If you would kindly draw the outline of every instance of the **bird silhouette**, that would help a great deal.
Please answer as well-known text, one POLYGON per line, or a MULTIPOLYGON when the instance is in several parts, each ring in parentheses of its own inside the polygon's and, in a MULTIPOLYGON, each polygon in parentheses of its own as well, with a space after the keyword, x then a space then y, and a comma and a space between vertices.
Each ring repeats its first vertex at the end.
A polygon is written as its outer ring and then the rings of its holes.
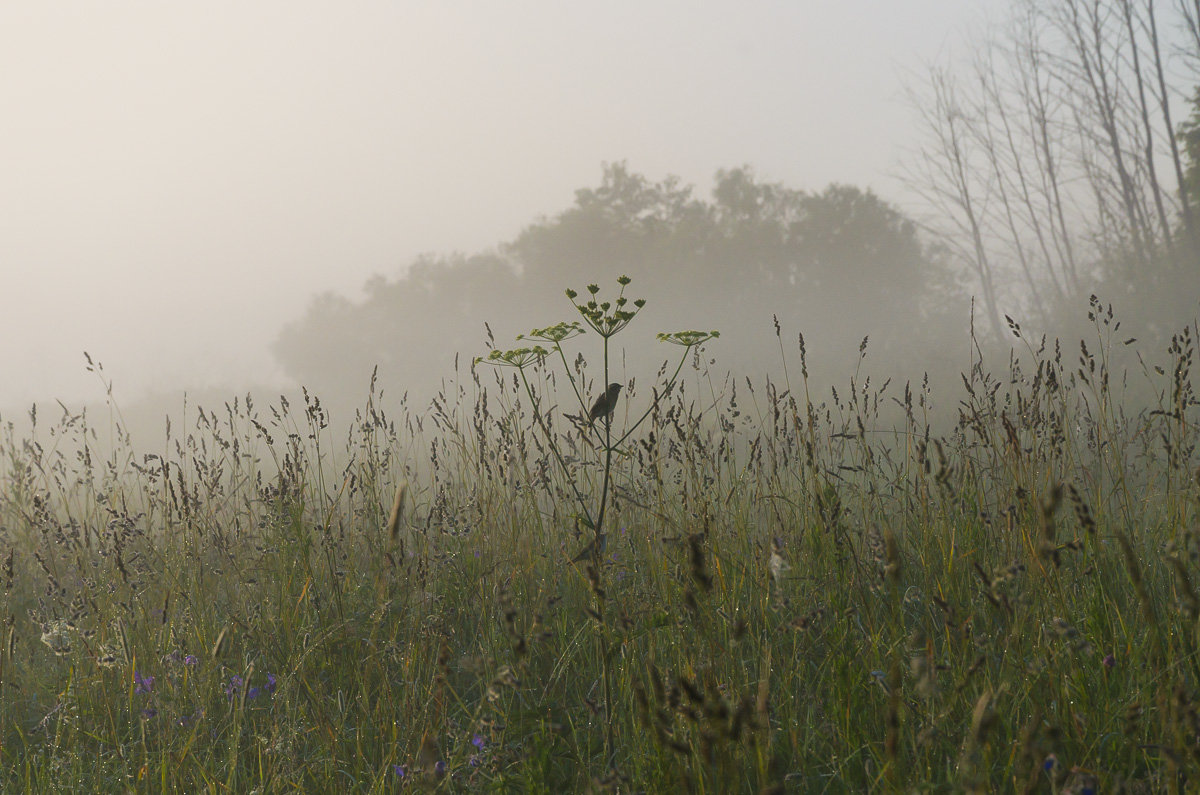
POLYGON ((589 417, 593 422, 598 419, 606 418, 610 416, 615 409, 620 392, 624 386, 618 383, 610 383, 603 394, 595 401, 590 410, 589 417))

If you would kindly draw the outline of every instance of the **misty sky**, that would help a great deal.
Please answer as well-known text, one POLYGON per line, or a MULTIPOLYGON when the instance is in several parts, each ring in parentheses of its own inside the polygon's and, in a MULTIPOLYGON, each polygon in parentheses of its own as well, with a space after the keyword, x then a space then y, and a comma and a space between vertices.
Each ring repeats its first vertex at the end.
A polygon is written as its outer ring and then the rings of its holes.
POLYGON ((902 89, 905 72, 963 49, 989 3, 960 0, 795 0, 775 2, 452 2, 448 0, 338 3, 289 2, 64 2, 0 3, 0 406, 21 406, 36 399, 102 399, 101 386, 84 368, 82 350, 103 361, 120 401, 156 387, 281 383, 268 346, 283 323, 302 314, 311 295, 330 288, 354 296, 371 273, 394 275, 419 252, 477 251, 511 238, 528 222, 568 207, 575 189, 598 183, 602 161, 627 160, 630 168, 653 179, 676 173, 706 194, 715 169, 750 163, 761 177, 812 190, 836 180, 870 188, 899 201, 900 188, 889 176, 912 136, 902 89))

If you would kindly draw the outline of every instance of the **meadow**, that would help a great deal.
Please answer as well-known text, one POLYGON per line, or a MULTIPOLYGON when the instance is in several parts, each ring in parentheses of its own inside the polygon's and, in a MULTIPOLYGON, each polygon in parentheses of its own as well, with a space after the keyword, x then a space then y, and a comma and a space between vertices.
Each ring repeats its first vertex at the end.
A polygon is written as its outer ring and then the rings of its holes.
POLYGON ((1194 381, 1195 327, 1180 330, 1167 350, 1134 352, 1108 309, 1093 300, 1089 340, 1032 340, 1013 322, 1014 356, 996 373, 978 359, 954 394, 934 395, 921 378, 877 385, 861 373, 821 395, 808 383, 805 344, 778 329, 783 376, 759 381, 718 376, 723 343, 697 331, 668 336, 681 355, 656 376, 636 379, 607 423, 568 422, 608 381, 609 347, 641 306, 572 296, 583 322, 547 328, 460 371, 428 409, 414 410, 372 388, 344 435, 315 397, 185 408, 158 451, 140 450, 124 433, 117 405, 108 416, 36 412, 28 436, 6 425, 0 474, 0 788, 7 792, 856 792, 873 791, 1184 792, 1200 782, 1200 589, 1200 415, 1194 381), (594 352, 599 330, 604 356, 584 365, 572 345, 594 352))

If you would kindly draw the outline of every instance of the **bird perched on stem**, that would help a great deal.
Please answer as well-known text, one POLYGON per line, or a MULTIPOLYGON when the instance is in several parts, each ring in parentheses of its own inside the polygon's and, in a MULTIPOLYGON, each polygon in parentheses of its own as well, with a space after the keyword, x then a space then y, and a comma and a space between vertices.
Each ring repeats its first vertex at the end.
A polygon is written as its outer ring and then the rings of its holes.
POLYGON ((615 409, 619 394, 623 386, 618 383, 610 383, 603 394, 595 401, 590 410, 589 417, 592 422, 604 418, 608 418, 615 409))
POLYGON ((607 421, 615 408, 622 385, 617 383, 612 383, 607 388, 596 400, 589 411, 587 419, 580 415, 568 414, 564 415, 578 430, 586 436, 589 430, 594 428, 596 420, 603 419, 607 421))

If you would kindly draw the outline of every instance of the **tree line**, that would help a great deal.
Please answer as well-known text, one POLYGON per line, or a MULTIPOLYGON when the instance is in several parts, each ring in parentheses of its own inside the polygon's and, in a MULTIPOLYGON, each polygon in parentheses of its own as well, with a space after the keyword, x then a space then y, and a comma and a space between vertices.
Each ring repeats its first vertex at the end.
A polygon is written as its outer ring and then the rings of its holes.
MULTIPOLYGON (((825 351, 824 362, 854 360, 865 336, 876 356, 901 365, 919 364, 919 352, 967 326, 969 309, 949 262, 939 247, 924 240, 913 220, 869 190, 836 184, 814 194, 760 179, 746 166, 717 172, 709 199, 672 177, 655 182, 630 170, 625 163, 605 164, 599 186, 577 190, 572 207, 528 225, 515 239, 488 252, 472 255, 422 256, 397 278, 373 277, 361 302, 327 293, 313 302, 304 317, 284 330, 274 349, 291 375, 308 385, 361 385, 377 363, 384 373, 448 373, 457 354, 485 353, 486 323, 502 344, 533 327, 569 318, 563 289, 608 282, 624 272, 634 277, 638 295, 649 299, 655 331, 697 327, 718 328, 741 365, 767 368, 780 361, 773 316, 777 316, 791 346, 803 331, 808 349, 825 351)), ((653 365, 656 351, 630 351, 638 369, 653 365)))

